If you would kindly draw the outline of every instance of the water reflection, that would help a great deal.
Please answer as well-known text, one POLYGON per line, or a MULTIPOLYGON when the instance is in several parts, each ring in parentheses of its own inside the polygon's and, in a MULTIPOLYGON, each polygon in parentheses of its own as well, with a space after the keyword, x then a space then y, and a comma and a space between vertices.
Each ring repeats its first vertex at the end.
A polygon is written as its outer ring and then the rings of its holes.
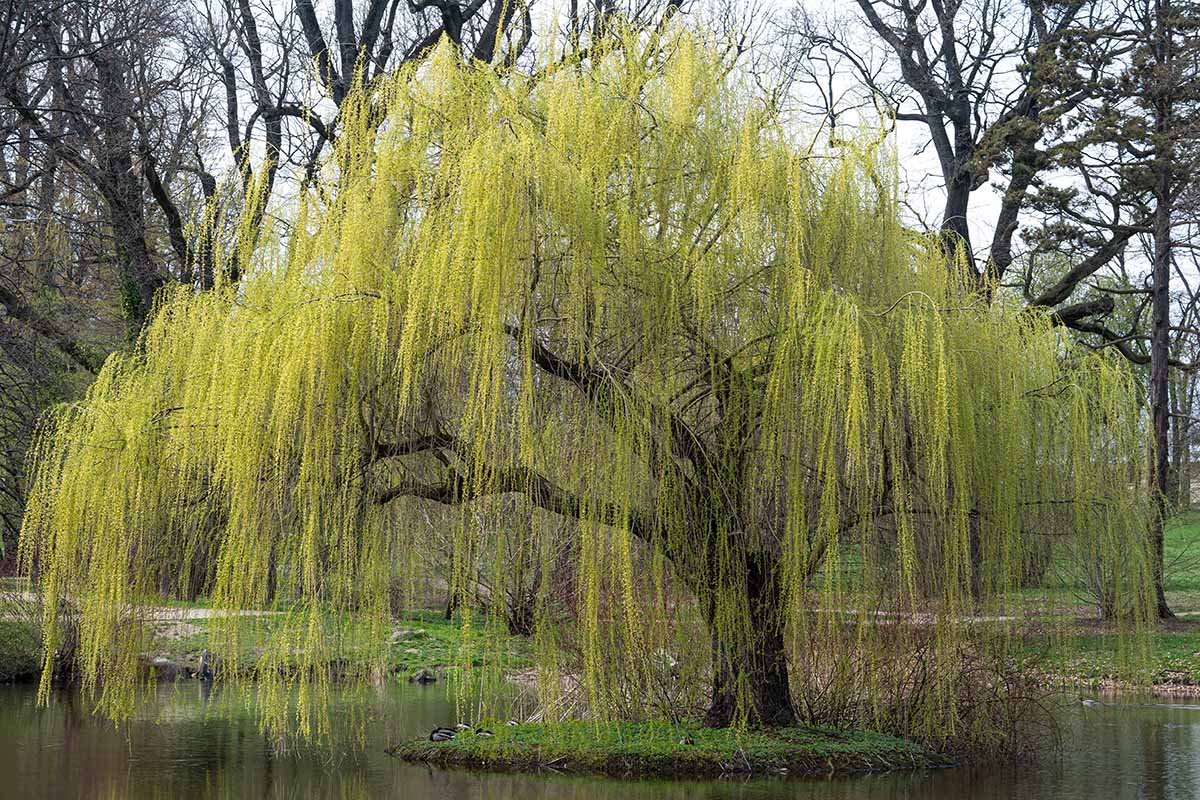
MULTIPOLYGON (((1118 706, 1064 708, 1062 716, 1066 744, 1061 757, 1024 769, 960 770, 815 781, 737 780, 693 782, 619 781, 561 775, 521 776, 445 771, 399 763, 380 752, 387 743, 453 720, 452 706, 439 688, 387 687, 376 692, 364 747, 330 749, 299 746, 281 754, 257 731, 251 713, 228 714, 219 695, 205 699, 198 683, 163 688, 145 712, 118 728, 93 716, 76 693, 57 694, 49 708, 38 709, 30 687, 0 687, 0 797, 125 798, 434 798, 449 800, 488 798, 583 800, 630 798, 661 800, 692 799, 901 800, 911 798, 977 798, 1007 800, 1031 798, 1172 800, 1200 796, 1199 706, 1193 703, 1133 702, 1118 706)), ((335 709, 334 719, 349 725, 358 705, 347 699, 335 709)))

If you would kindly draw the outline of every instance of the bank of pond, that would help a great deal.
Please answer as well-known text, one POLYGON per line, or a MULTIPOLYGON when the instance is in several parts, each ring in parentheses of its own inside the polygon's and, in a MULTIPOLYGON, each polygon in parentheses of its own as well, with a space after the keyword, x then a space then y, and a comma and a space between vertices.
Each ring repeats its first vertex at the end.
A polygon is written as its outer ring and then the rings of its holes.
POLYGON ((554 770, 622 777, 823 776, 952 766, 951 761, 903 739, 865 731, 844 731, 829 727, 797 727, 766 730, 713 729, 687 723, 652 722, 599 724, 585 721, 552 724, 508 722, 483 728, 467 725, 436 729, 427 737, 414 737, 388 748, 388 753, 403 760, 447 767, 530 772, 554 770))

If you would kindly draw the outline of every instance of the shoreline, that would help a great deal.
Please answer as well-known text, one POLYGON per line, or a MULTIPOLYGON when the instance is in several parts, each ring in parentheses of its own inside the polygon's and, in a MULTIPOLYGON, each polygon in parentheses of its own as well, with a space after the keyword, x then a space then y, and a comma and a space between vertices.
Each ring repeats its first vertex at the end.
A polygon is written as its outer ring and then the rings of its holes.
POLYGON ((1119 696, 1142 696, 1162 698, 1200 698, 1200 684, 1180 683, 1137 684, 1110 678, 1088 678, 1067 676, 1054 674, 1045 676, 1063 691, 1076 691, 1080 690, 1102 695, 1119 696))
POLYGON ((952 767, 954 762, 906 740, 871 732, 802 727, 756 731, 702 728, 698 724, 569 722, 555 725, 529 724, 493 728, 493 736, 478 736, 468 730, 443 743, 423 739, 408 740, 387 749, 386 753, 406 762, 497 772, 560 772, 629 778, 791 777, 820 777, 952 767))

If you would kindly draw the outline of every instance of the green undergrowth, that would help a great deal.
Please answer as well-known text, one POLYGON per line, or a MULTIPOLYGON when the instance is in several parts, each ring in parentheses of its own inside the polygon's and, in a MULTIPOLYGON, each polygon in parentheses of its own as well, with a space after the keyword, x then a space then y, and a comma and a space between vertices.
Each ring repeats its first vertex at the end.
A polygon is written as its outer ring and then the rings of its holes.
POLYGON ((948 760, 906 740, 866 731, 844 731, 831 728, 788 728, 759 731, 703 728, 697 724, 676 725, 664 722, 620 723, 571 722, 555 724, 528 724, 492 727, 495 736, 480 736, 465 730, 450 741, 434 743, 425 739, 406 741, 387 750, 390 754, 407 761, 499 771, 557 770, 618 776, 714 776, 743 774, 808 776, 915 769, 950 765, 948 760))
MULTIPOLYGON (((1200 512, 1185 512, 1172 520, 1166 528, 1164 540, 1164 589, 1169 605, 1178 616, 1177 620, 1161 623, 1151 633, 1151 655, 1136 676, 1130 676, 1121 663, 1120 636, 1095 618, 1095 608, 1081 609, 1079 624, 1064 635, 1058 647, 1049 649, 1030 647, 1027 654, 1039 658, 1042 669, 1069 682, 1096 688, 1114 688, 1114 684, 1130 683, 1165 691, 1183 690, 1200 692, 1200 512)), ((1080 589, 1073 596, 1086 599, 1080 589)))
POLYGON ((41 666, 41 651, 40 632, 36 625, 22 619, 8 619, 0 618, 0 682, 32 680, 36 677, 41 666))

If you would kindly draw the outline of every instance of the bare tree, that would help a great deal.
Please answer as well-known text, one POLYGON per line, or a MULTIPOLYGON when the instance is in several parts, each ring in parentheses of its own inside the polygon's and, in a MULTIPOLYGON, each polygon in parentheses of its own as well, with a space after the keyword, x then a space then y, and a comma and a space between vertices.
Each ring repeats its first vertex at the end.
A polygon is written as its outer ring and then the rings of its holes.
POLYGON ((61 164, 85 181, 103 202, 119 274, 121 298, 131 337, 137 334, 150 311, 156 291, 168 281, 184 277, 191 258, 174 188, 162 177, 161 169, 176 171, 182 149, 202 122, 182 99, 191 94, 182 86, 189 69, 187 52, 179 47, 171 4, 157 0, 112 0, 83 4, 22 0, 9 6, 12 18, 3 59, 3 94, 13 112, 26 124, 39 145, 49 152, 56 169, 61 164), (153 196, 166 229, 169 246, 158 247, 146 195, 153 196))
MULTIPOLYGON (((1107 4, 1098 2, 1051 3, 1008 0, 937 0, 931 2, 857 0, 857 17, 820 19, 797 12, 793 25, 805 61, 799 72, 818 110, 834 127, 848 110, 874 105, 900 123, 921 126, 937 158, 945 201, 939 226, 950 247, 961 247, 969 266, 985 288, 1013 280, 1014 240, 1025 213, 1054 193, 1043 177, 1079 144, 1066 122, 1103 82, 1105 69, 1123 52, 1121 43, 1104 34, 1120 21, 1107 4), (994 176, 1005 182, 1001 202, 986 225, 992 236, 984 248, 972 240, 972 199, 994 176)), ((1104 236, 1088 238, 1088 252, 1039 287, 1024 275, 1013 284, 1025 291, 1029 304, 1055 310, 1055 318, 1066 325, 1112 309, 1109 300, 1066 306, 1079 284, 1109 264, 1147 223, 1120 204, 1087 221, 1104 236)))
POLYGON ((903 125, 919 126, 936 155, 945 202, 939 227, 950 247, 959 247, 986 294, 1006 286, 1096 347, 1116 347, 1132 364, 1148 367, 1155 467, 1150 493, 1158 512, 1150 537, 1159 555, 1156 582, 1160 616, 1171 616, 1162 589, 1162 541, 1169 482, 1169 368, 1192 366, 1179 359, 1195 305, 1189 288, 1172 317, 1171 280, 1176 198, 1191 184, 1196 165, 1186 141, 1195 139, 1196 74, 1189 33, 1198 20, 1193 4, 1163 0, 1079 0, 1075 2, 1020 2, 1009 0, 857 0, 854 18, 819 19, 798 11, 792 27, 808 58, 797 68, 812 100, 834 130, 845 112, 873 103, 903 125), (1000 203, 987 211, 972 211, 974 195, 995 177, 1002 188, 1000 203), (1131 264, 1144 266, 1145 281, 1130 277, 1131 264), (971 238, 991 232, 985 249, 971 238), (1022 255, 1015 250, 1018 232, 1027 247, 1022 255))

